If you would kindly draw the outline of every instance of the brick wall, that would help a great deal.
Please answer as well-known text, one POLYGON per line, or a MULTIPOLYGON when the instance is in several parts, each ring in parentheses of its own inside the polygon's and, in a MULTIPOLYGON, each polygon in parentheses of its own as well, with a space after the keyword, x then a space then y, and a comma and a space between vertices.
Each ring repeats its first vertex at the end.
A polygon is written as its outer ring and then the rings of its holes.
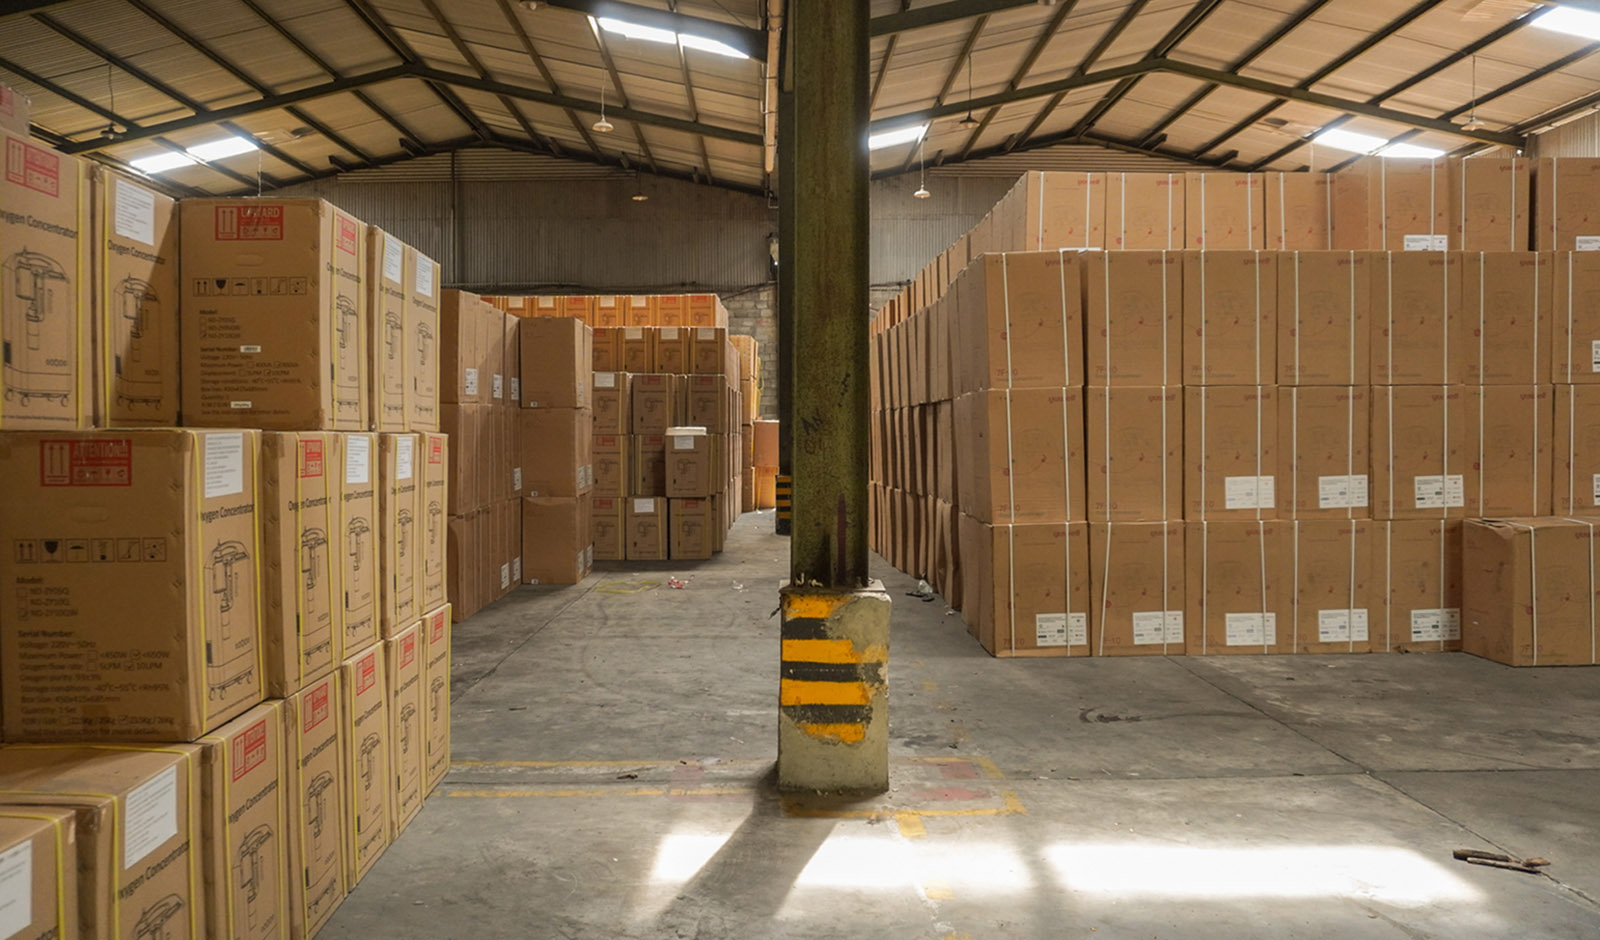
POLYGON ((723 294, 722 299, 729 312, 729 334, 754 336, 758 342, 762 365, 760 414, 764 418, 777 419, 777 328, 775 312, 775 286, 766 285, 733 294, 723 294))

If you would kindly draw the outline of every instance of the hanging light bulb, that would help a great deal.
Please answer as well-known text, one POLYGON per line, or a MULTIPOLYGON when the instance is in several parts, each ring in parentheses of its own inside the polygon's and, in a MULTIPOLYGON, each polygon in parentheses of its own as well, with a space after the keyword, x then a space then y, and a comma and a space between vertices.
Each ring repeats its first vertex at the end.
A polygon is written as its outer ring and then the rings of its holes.
POLYGON ((1476 116, 1477 89, 1476 68, 1476 56, 1474 55, 1471 62, 1472 88, 1472 105, 1467 121, 1461 126, 1464 131, 1474 132, 1486 129, 1487 125, 1476 116))
POLYGON ((635 178, 635 191, 630 198, 633 202, 641 203, 648 200, 649 196, 643 192, 642 185, 642 179, 638 171, 636 171, 635 178))
POLYGON ((600 115, 599 120, 592 125, 592 129, 596 132, 601 133, 608 133, 614 130, 614 125, 606 119, 605 112, 605 85, 603 80, 600 89, 600 115))
POLYGON ((966 116, 957 125, 962 128, 969 130, 978 127, 980 123, 973 115, 971 109, 971 103, 973 95, 972 72, 972 56, 969 50, 968 57, 968 110, 966 116))
POLYGON ((923 143, 919 139, 918 146, 919 182, 919 188, 913 192, 913 197, 917 199, 928 199, 932 195, 925 185, 925 166, 923 160, 923 143))
POLYGON ((927 199, 931 197, 931 192, 923 185, 919 185, 919 187, 913 194, 914 197, 920 199, 927 199))

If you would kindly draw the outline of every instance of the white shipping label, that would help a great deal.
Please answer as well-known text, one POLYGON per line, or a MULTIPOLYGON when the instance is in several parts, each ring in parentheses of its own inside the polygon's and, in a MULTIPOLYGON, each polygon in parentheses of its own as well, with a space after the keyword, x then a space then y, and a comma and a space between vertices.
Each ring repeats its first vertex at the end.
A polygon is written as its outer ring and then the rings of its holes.
POLYGON ((522 579, 522 560, 519 555, 512 560, 512 574, 513 580, 517 583, 521 583, 522 579))
POLYGON ((463 370, 464 395, 474 396, 478 394, 478 370, 474 368, 467 368, 463 370))
POLYGON ((501 374, 492 374, 491 383, 491 394, 493 399, 503 399, 504 395, 504 376, 501 374))
POLYGON ((679 338, 679 327, 662 327, 660 333, 661 339, 670 342, 676 342, 679 338))
POLYGON ((500 565, 500 585, 502 590, 508 589, 510 585, 510 565, 508 563, 500 565))
POLYGON ((435 262, 431 259, 418 255, 415 277, 415 293, 430 297, 434 294, 435 276, 435 262))
POLYGON ((1040 648, 1087 644, 1087 618, 1085 613, 1053 613, 1049 614, 1036 614, 1035 621, 1036 646, 1040 648))
POLYGON ((1271 476, 1227 476, 1225 480, 1225 509, 1274 509, 1275 499, 1275 478, 1271 476))
POLYGON ((1231 646, 1267 646, 1276 644, 1276 613, 1226 613, 1225 618, 1226 645, 1231 646))
POLYGON ((519 492, 523 489, 522 474, 522 468, 516 467, 512 469, 513 485, 513 490, 519 492))
POLYGON ((1596 340, 1591 342, 1591 372, 1600 372, 1600 340, 1596 340))
POLYGON ((115 187, 114 230, 118 237, 137 241, 153 247, 155 243, 154 222, 156 197, 154 193, 128 181, 117 179, 115 187))
POLYGON ((596 372, 593 376, 593 383, 596 388, 616 388, 616 377, 615 373, 607 372, 596 372))
POLYGON ((242 493, 244 489, 244 435, 240 433, 211 433, 204 436, 204 498, 209 499, 242 493))
POLYGON ((400 241, 385 232, 383 251, 383 274, 384 278, 397 284, 403 284, 403 260, 404 254, 403 245, 400 241))
POLYGON ((629 327, 624 329, 624 340, 639 340, 643 338, 643 329, 638 327, 629 327))
POLYGON ((1593 478, 1594 504, 1600 507, 1600 474, 1595 474, 1593 478))
POLYGON ((0 938, 12 938, 34 922, 31 907, 33 891, 32 841, 31 840, 0 853, 0 938))
POLYGON ((396 440, 396 477, 400 480, 408 480, 413 477, 414 467, 414 455, 416 440, 412 435, 401 435, 396 440))
POLYGON ((1460 639, 1460 612, 1458 608, 1442 608, 1440 609, 1416 609, 1411 612, 1411 638, 1413 642, 1430 642, 1460 639))
POLYGON ((510 390, 509 399, 514 402, 520 401, 520 379, 513 376, 510 380, 510 390))
POLYGON ((1368 506, 1368 477, 1365 473, 1354 475, 1319 476, 1319 509, 1360 508, 1368 506))
POLYGON ((675 450, 694 450, 694 437, 687 435, 679 435, 672 438, 675 450))
POLYGON ((1460 507, 1464 507, 1464 489, 1463 476, 1459 474, 1414 477, 1415 509, 1438 509, 1460 507))
POLYGON ((1325 643, 1366 641, 1369 637, 1368 628, 1368 610, 1363 609, 1346 609, 1318 610, 1318 640, 1325 643))
POLYGON ((1416 234, 1412 235, 1408 234, 1403 237, 1403 246, 1405 251, 1446 251, 1449 247, 1447 235, 1416 234))
POLYGON ((251 355, 260 354, 262 350, 262 346, 255 344, 246 344, 239 347, 240 354, 251 355))
POLYGON ((1183 642, 1183 611, 1137 611, 1132 614, 1133 637, 1135 645, 1159 645, 1183 642))
POLYGON ((249 400, 236 400, 230 402, 230 408, 237 410, 250 410, 253 406, 253 402, 249 400))
POLYGON ((123 870, 130 869, 146 856, 177 835, 178 826, 177 771, 175 765, 163 771, 154 778, 131 791, 126 798, 123 839, 124 853, 123 870))
POLYGON ((645 499, 634 499, 634 510, 635 514, 651 513, 655 511, 655 501, 650 497, 645 499))
POLYGON ((715 340, 716 336, 715 328, 702 328, 698 328, 698 339, 702 341, 711 341, 715 340))
POLYGON ((345 484, 369 484, 371 477, 370 471, 371 461, 371 437, 360 434, 346 436, 345 484))
POLYGON ((1575 237, 1574 251, 1593 251, 1600 250, 1600 235, 1580 235, 1575 237))

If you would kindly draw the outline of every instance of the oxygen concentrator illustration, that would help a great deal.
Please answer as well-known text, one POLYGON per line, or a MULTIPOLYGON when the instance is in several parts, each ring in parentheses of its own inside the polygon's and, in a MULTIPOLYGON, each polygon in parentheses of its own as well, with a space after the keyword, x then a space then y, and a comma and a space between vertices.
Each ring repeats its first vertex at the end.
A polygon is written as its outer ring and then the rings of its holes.
POLYGON ((258 624, 254 614, 255 594, 250 555, 242 541, 220 541, 210 555, 207 571, 208 603, 206 629, 206 659, 209 694, 213 699, 222 697, 228 688, 249 679, 255 663, 254 644, 258 624))
POLYGON ((160 299, 147 282, 130 276, 118 283, 112 298, 116 342, 113 353, 113 369, 116 399, 121 403, 160 406, 163 396, 161 377, 160 344, 161 308, 160 299))
POLYGON ((278 868, 282 860, 277 850, 271 826, 261 825, 250 831, 241 844, 233 864, 234 884, 235 936, 252 940, 274 936, 278 913, 275 901, 278 894, 278 868))
POLYGON ((393 579, 393 585, 397 598, 405 599, 408 604, 414 588, 414 566, 409 562, 413 545, 412 541, 413 513, 407 509, 399 509, 396 520, 395 547, 397 564, 393 579))
POLYGON ((343 294, 336 296, 336 325, 337 339, 336 362, 332 367, 335 374, 337 388, 348 397, 358 397, 361 383, 360 342, 360 327, 357 307, 353 299, 343 294))
POLYGON ((177 924, 172 923, 185 906, 183 900, 176 895, 168 895, 142 912, 134 927, 134 940, 175 940, 178 936, 187 935, 180 920, 177 924))
POLYGON ((348 523, 346 533, 346 550, 350 563, 351 572, 360 572, 364 564, 370 525, 364 517, 355 517, 348 523))
MULTIPOLYGON (((314 860, 338 858, 338 808, 333 803, 337 796, 334 777, 331 773, 324 771, 313 778, 306 788, 305 821, 310 834, 311 844, 305 855, 308 869, 314 860)), ((321 879, 321 870, 313 874, 308 871, 308 884, 321 879)))
POLYGON ((377 765, 381 738, 375 731, 365 736, 359 749, 359 772, 363 793, 370 793, 375 784, 381 785, 386 776, 381 774, 377 765))
POLYGON ((439 500, 434 500, 429 502, 426 512, 426 552, 424 558, 425 577, 431 580, 438 577, 444 554, 440 549, 440 538, 443 533, 443 509, 439 500))
POLYGON ((303 576, 303 589, 298 624, 303 648, 302 655, 308 660, 332 645, 331 572, 328 565, 328 537, 324 529, 311 527, 302 531, 301 546, 301 572, 303 576))
POLYGON ((386 398, 403 396, 404 388, 403 366, 405 361, 403 345, 404 337, 403 322, 399 315, 391 311, 385 314, 384 343, 385 354, 384 365, 383 394, 386 398))
POLYGON ((24 249, 0 263, 0 336, 3 340, 4 393, 6 401, 53 400, 65 408, 74 390, 73 357, 74 329, 51 329, 58 322, 71 324, 74 313, 74 296, 64 268, 53 258, 24 249))

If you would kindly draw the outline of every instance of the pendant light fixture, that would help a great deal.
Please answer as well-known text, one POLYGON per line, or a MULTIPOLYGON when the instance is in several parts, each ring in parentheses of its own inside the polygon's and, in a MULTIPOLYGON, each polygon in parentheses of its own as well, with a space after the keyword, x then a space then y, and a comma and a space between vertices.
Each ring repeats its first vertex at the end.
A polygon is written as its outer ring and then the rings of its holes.
POLYGON ((592 125, 592 129, 596 132, 601 133, 608 133, 614 130, 614 125, 608 121, 605 115, 605 83, 603 77, 600 89, 600 115, 599 120, 592 125))
POLYGON ((973 115, 971 109, 971 103, 973 96, 972 61, 972 55, 969 49, 967 58, 968 86, 968 109, 964 118, 958 122, 958 126, 964 129, 970 130, 978 127, 980 123, 973 115))
POLYGON ((635 190, 630 199, 638 204, 647 201, 650 197, 642 190, 642 179, 640 171, 636 169, 635 174, 635 190))
POLYGON ((1474 132, 1484 130, 1487 126, 1483 121, 1479 120, 1476 114, 1477 92, 1476 63, 1477 58, 1475 54, 1471 59, 1472 89, 1472 106, 1467 120, 1462 126, 1462 130, 1474 132))
POLYGON ((913 193, 914 198, 926 200, 931 197, 931 193, 927 188, 925 184, 925 166, 923 158, 923 141, 919 139, 918 144, 919 186, 913 193))

